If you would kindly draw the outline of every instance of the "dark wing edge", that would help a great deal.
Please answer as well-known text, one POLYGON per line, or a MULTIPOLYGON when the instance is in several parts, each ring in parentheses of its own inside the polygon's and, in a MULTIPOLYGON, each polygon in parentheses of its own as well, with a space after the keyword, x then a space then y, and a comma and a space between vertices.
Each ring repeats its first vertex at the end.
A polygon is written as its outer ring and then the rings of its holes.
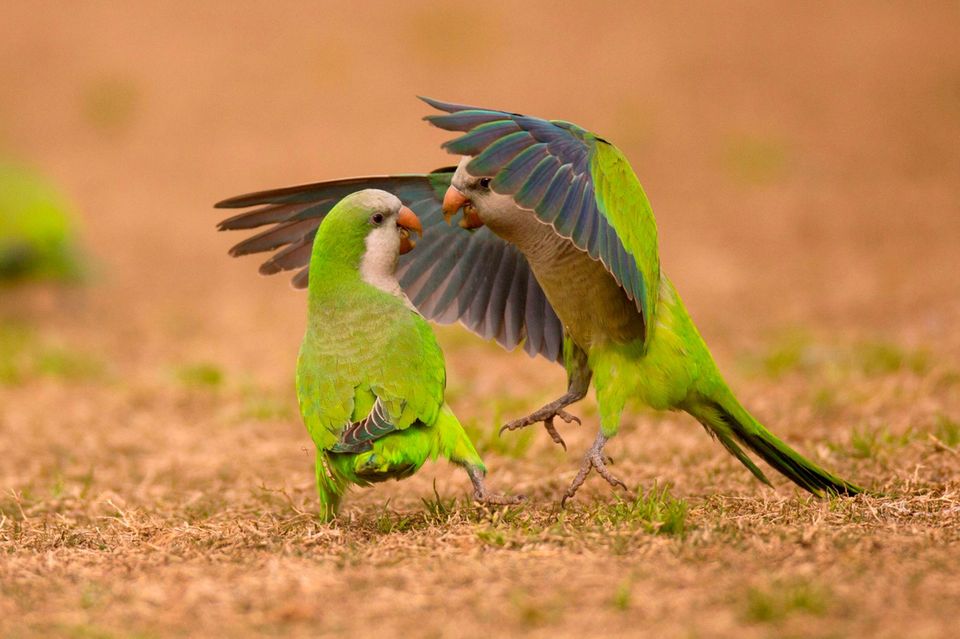
POLYGON ((555 231, 602 264, 634 303, 646 322, 647 290, 636 259, 626 248, 601 208, 591 170, 591 162, 595 144, 610 144, 571 122, 551 121, 515 113, 448 103, 421 97, 430 106, 445 113, 429 115, 423 119, 440 129, 464 133, 442 146, 453 154, 473 156, 467 168, 471 174, 492 177, 491 188, 498 193, 512 196, 520 207, 533 211, 541 221, 551 225, 555 231))
POLYGON ((228 252, 233 256, 274 252, 259 268, 260 274, 269 275, 294 270, 293 287, 307 288, 313 239, 322 220, 339 200, 358 189, 377 188, 393 193, 418 214, 425 231, 415 250, 400 257, 397 276, 408 297, 425 318, 441 323, 459 322, 485 339, 493 339, 509 351, 521 344, 530 356, 541 355, 554 362, 562 358, 562 326, 520 251, 485 228, 472 233, 446 223, 441 209, 443 196, 454 170, 448 167, 429 174, 364 177, 322 182, 242 195, 219 202, 217 208, 258 207, 220 221, 218 230, 266 229, 234 245, 228 252))
MULTIPOLYGON (((371 449, 373 442, 382 437, 397 430, 381 401, 378 396, 368 416, 362 420, 347 425, 341 434, 337 442, 330 450, 335 453, 361 453, 371 449)), ((415 422, 412 426, 420 424, 422 422, 415 422)))

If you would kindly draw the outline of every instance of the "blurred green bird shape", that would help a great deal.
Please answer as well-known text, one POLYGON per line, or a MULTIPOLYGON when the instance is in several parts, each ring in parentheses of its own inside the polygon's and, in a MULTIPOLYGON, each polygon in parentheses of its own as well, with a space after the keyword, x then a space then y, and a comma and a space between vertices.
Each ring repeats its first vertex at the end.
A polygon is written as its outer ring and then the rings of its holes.
POLYGON ((75 228, 65 201, 54 186, 34 172, 7 162, 0 161, 0 285, 36 281, 51 281, 73 283, 81 281, 84 274, 83 260, 75 240, 75 228))

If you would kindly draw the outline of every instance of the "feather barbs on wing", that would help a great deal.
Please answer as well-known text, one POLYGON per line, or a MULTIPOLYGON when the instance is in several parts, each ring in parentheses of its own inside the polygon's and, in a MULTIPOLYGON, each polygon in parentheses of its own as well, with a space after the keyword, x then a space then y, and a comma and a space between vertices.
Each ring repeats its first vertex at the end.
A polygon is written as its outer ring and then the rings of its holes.
POLYGON ((659 284, 659 263, 655 221, 643 190, 626 160, 615 147, 581 127, 565 121, 550 121, 514 113, 450 104, 424 98, 425 102, 445 113, 424 118, 441 129, 465 133, 443 145, 450 152, 473 157, 466 167, 470 174, 493 177, 491 187, 496 193, 512 196, 519 207, 534 212, 539 219, 602 264, 644 316, 647 342, 654 317, 659 284))
POLYGON ((541 355, 553 361, 559 361, 562 345, 562 326, 534 277, 525 258, 516 248, 484 228, 472 233, 446 226, 440 205, 455 168, 448 167, 429 174, 352 178, 272 190, 230 198, 217 205, 222 208, 261 207, 224 220, 218 227, 222 230, 253 229, 269 225, 267 229, 240 243, 231 250, 232 256, 277 250, 260 268, 260 273, 268 275, 294 269, 293 286, 300 289, 308 287, 310 249, 317 228, 330 209, 345 195, 364 188, 378 188, 395 194, 420 217, 424 233, 415 250, 399 258, 397 277, 410 300, 426 318, 443 323, 461 322, 470 330, 511 349, 521 344, 529 356, 541 355))

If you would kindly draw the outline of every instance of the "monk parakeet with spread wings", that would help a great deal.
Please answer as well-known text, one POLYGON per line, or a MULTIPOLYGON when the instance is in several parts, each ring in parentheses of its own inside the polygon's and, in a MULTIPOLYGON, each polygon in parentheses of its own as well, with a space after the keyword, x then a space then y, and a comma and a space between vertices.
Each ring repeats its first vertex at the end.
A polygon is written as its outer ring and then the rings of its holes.
POLYGON ((308 298, 308 323, 297 365, 297 393, 303 420, 317 448, 316 473, 322 519, 334 518, 348 484, 367 485, 392 478, 400 479, 414 474, 427 460, 443 456, 465 468, 475 488, 475 499, 492 503, 512 503, 516 500, 488 493, 484 485, 485 466, 457 418, 443 399, 446 380, 444 358, 430 327, 403 292, 395 276, 398 255, 413 248, 411 232, 423 230, 418 217, 395 196, 380 190, 368 189, 351 194, 335 205, 320 225, 312 244, 308 298))
POLYGON ((564 409, 585 396, 592 381, 599 405, 600 429, 563 501, 572 496, 593 469, 614 486, 626 486, 607 469, 603 447, 617 432, 626 400, 634 399, 660 410, 682 410, 692 415, 763 483, 771 483, 741 447, 745 446, 799 486, 815 494, 854 494, 862 490, 824 470, 775 437, 741 406, 727 386, 671 282, 660 270, 655 220, 644 191, 624 155, 606 140, 571 123, 424 99, 441 113, 425 118, 435 126, 463 134, 443 145, 446 150, 463 157, 457 166, 428 174, 358 178, 313 184, 237 197, 218 204, 222 207, 264 206, 221 222, 221 230, 273 226, 233 248, 234 256, 283 248, 261 266, 262 274, 300 267, 293 284, 303 287, 308 275, 305 251, 320 219, 343 191, 366 187, 387 189, 421 212, 430 242, 399 265, 400 285, 424 316, 440 322, 461 321, 467 328, 510 349, 523 342, 526 352, 559 361, 569 374, 565 395, 503 428, 511 430, 542 422, 555 442, 562 443, 553 420, 580 421, 564 409), (459 227, 443 227, 441 217, 464 211, 459 227))

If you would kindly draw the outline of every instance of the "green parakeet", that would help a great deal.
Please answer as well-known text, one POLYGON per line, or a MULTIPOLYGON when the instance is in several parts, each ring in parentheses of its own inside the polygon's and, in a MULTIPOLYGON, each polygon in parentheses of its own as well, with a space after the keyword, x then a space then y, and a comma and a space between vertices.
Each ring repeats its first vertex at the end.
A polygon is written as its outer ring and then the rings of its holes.
POLYGON ((457 418, 443 399, 446 380, 444 358, 431 329, 403 292, 395 275, 398 255, 413 248, 410 232, 423 230, 417 216, 394 195, 370 188, 347 196, 330 211, 316 233, 310 259, 311 276, 308 294, 308 323, 297 363, 297 392, 302 418, 317 448, 316 473, 322 519, 335 517, 346 487, 409 477, 428 460, 442 456, 465 468, 474 486, 476 500, 495 503, 513 503, 513 499, 488 493, 484 485, 485 466, 457 418))
MULTIPOLYGON (((602 448, 617 432, 626 400, 634 399, 660 410, 682 410, 693 416, 763 483, 771 483, 741 447, 745 446, 799 486, 815 494, 855 494, 862 490, 819 467, 772 434, 741 406, 727 386, 670 280, 660 270, 655 219, 643 190, 625 156, 608 141, 574 124, 424 99, 443 114, 426 117, 434 126, 464 134, 443 146, 462 158, 457 166, 427 174, 358 178, 320 183, 243 196, 220 203, 225 207, 267 206, 223 221, 222 230, 274 226, 234 247, 234 255, 284 248, 260 268, 264 274, 305 266, 301 252, 333 200, 346 189, 374 187, 392 191, 421 212, 433 242, 399 265, 400 285, 424 316, 442 322, 460 321, 471 330, 510 349, 523 342, 528 353, 559 361, 568 373, 568 391, 560 398, 503 428, 511 430, 542 422, 555 442, 563 443, 553 420, 580 421, 563 409, 585 396, 592 381, 599 405, 600 429, 564 499, 571 497, 593 469, 614 486, 626 486, 607 469, 602 448), (441 213, 449 217, 462 209, 461 227, 442 230, 441 213)), ((310 271, 303 269, 293 279, 301 287, 310 271)))
POLYGON ((73 230, 66 207, 53 187, 33 173, 13 165, 0 163, 0 283, 34 280, 51 280, 73 282, 79 280, 82 274, 81 261, 72 237, 73 230))

